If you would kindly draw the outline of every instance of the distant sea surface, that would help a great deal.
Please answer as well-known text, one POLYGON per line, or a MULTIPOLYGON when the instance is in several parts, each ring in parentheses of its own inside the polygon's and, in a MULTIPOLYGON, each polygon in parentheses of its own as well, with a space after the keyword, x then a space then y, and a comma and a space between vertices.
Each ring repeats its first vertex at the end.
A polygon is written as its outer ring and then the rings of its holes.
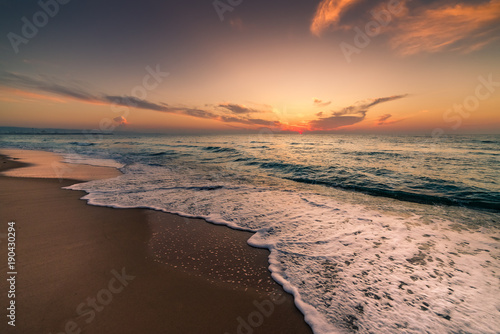
POLYGON ((91 135, 66 134, 62 135, 1 135, 0 147, 45 150, 63 154, 66 161, 119 168, 124 174, 116 178, 78 184, 69 188, 86 191, 89 204, 123 208, 147 207, 191 217, 201 217, 211 222, 256 232, 249 244, 270 249, 270 268, 275 279, 294 295, 297 304, 316 333, 498 333, 500 325, 500 136, 452 136, 438 139, 422 136, 320 135, 275 135, 271 134, 231 136, 91 135))

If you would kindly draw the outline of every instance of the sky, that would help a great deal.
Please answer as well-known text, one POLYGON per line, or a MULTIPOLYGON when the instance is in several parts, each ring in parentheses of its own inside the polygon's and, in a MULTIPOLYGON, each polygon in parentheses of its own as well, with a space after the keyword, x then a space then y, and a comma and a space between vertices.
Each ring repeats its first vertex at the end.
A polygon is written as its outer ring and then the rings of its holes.
POLYGON ((232 0, 140 1, 50 0, 30 1, 0 0, 0 126, 161 132, 170 133, 244 133, 263 130, 287 133, 449 133, 500 133, 500 0, 451 1, 447 0, 313 0, 291 1, 232 0))

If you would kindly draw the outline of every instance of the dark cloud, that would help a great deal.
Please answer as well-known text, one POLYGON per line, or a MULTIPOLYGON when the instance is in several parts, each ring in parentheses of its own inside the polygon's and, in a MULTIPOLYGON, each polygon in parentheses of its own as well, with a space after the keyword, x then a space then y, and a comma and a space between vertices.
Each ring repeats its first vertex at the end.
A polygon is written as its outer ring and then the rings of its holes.
POLYGON ((402 95, 397 95, 388 97, 378 98, 373 101, 366 106, 365 108, 369 108, 378 104, 395 100, 403 98, 408 96, 408 94, 404 94, 402 95))
POLYGON ((130 96, 110 96, 108 95, 103 97, 104 101, 113 104, 124 106, 157 111, 169 112, 169 108, 163 104, 158 104, 130 96))
POLYGON ((385 102, 387 102, 403 98, 408 96, 408 94, 404 94, 402 95, 397 95, 388 97, 384 97, 371 100, 367 101, 363 101, 359 102, 354 105, 346 107, 338 111, 332 113, 333 116, 339 116, 353 114, 357 114, 365 116, 369 108, 385 102))
MULTIPOLYGON (((231 112, 237 116, 220 115, 212 111, 196 108, 192 108, 181 106, 172 106, 166 103, 162 102, 157 103, 131 96, 125 95, 121 96, 117 95, 96 94, 92 94, 86 91, 74 83, 57 83, 55 79, 46 78, 42 76, 35 77, 5 72, 0 75, 0 82, 4 85, 21 89, 37 90, 75 99, 86 102, 94 103, 98 102, 115 105, 162 112, 189 116, 199 118, 216 120, 227 123, 236 123, 255 126, 259 125, 270 126, 279 126, 280 122, 248 117, 248 114, 255 113, 267 113, 271 111, 267 109, 253 109, 242 105, 227 103, 218 104, 217 106, 231 112)), ((128 123, 126 119, 118 117, 114 119, 121 127, 128 123)), ((213 106, 207 105, 213 109, 213 106)))
POLYGON ((229 116, 221 116, 220 119, 221 121, 230 123, 232 122, 236 122, 240 123, 241 121, 241 119, 237 117, 229 116))
POLYGON ((321 118, 317 120, 314 120, 310 122, 311 129, 316 130, 332 130, 344 126, 352 125, 360 122, 364 120, 364 116, 330 116, 332 117, 321 118))
POLYGON ((241 114, 258 113, 262 113, 269 112, 269 110, 261 110, 247 107, 243 105, 227 103, 222 103, 224 104, 220 104, 217 106, 225 109, 235 114, 241 114))
POLYGON ((90 101, 94 102, 99 100, 97 97, 87 92, 82 88, 73 82, 65 83, 58 83, 55 79, 41 76, 37 77, 33 77, 25 75, 8 72, 5 72, 0 75, 0 83, 13 87, 21 89, 28 88, 72 98, 85 101, 90 101))
POLYGON ((367 111, 366 109, 361 109, 363 108, 367 108, 366 105, 362 105, 358 106, 350 106, 338 111, 332 113, 333 116, 340 116, 352 114, 359 114, 363 116, 365 116, 367 111))
MULTIPOLYGON (((191 116, 199 118, 212 119, 216 119, 218 116, 208 111, 199 109, 181 108, 179 108, 180 113, 191 116)), ((176 109, 171 109, 174 110, 176 109)))
POLYGON ((384 114, 377 119, 376 124, 376 125, 380 126, 384 125, 388 125, 393 124, 406 120, 407 118, 398 119, 396 120, 392 119, 392 115, 390 114, 384 114), (389 120, 390 119, 392 120, 389 120))
POLYGON ((219 120, 230 123, 238 123, 250 125, 254 125, 273 126, 279 126, 282 124, 278 121, 271 121, 262 119, 252 118, 243 118, 231 116, 220 116, 219 120))
POLYGON ((323 117, 323 113, 316 115, 320 118, 310 121, 309 125, 312 130, 332 130, 340 127, 352 125, 360 122, 364 120, 369 109, 379 104, 403 98, 409 95, 407 93, 402 95, 397 95, 386 97, 377 98, 372 100, 359 102, 354 105, 346 107, 338 111, 333 111, 330 117, 323 117))
POLYGON ((123 106, 134 107, 134 108, 171 113, 180 114, 194 117, 198 118, 211 119, 217 119, 218 115, 215 114, 206 110, 194 108, 182 107, 170 106, 169 104, 161 102, 160 103, 156 103, 144 100, 129 96, 105 96, 105 100, 108 102, 123 106))

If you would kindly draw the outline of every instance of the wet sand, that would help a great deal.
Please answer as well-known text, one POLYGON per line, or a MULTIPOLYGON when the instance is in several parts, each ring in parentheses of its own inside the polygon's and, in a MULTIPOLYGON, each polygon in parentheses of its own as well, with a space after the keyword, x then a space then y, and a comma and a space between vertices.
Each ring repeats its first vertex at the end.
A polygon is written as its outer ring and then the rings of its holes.
MULTIPOLYGON (((252 234, 206 223, 200 219, 190 219, 146 209, 117 209, 91 206, 79 199, 86 193, 60 189, 80 181, 55 178, 32 178, 10 177, 2 175, 0 179, 0 258, 5 260, 0 265, 2 276, 6 277, 7 239, 7 223, 14 220, 16 232, 16 327, 7 326, 6 309, 0 327, 0 333, 243 333, 312 333, 301 314, 294 305, 292 296, 285 294, 280 286, 272 280, 267 267, 268 250, 251 248, 245 242, 252 234)), ((0 157, 0 171, 26 165, 0 157)), ((7 305, 7 280, 0 280, 1 304, 7 305)), ((102 174, 84 171, 91 177, 119 175, 109 170, 102 174)))

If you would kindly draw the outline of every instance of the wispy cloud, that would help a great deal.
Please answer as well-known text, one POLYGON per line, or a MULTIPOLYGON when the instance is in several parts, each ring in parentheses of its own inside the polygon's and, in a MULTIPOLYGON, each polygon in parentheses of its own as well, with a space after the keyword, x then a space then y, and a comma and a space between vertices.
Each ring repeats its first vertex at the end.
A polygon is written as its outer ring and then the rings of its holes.
POLYGON ((273 121, 255 118, 243 118, 231 116, 220 116, 219 120, 224 121, 222 122, 236 123, 240 123, 250 125, 256 125, 270 127, 278 127, 282 124, 278 121, 273 121))
POLYGON ((260 113, 266 113, 271 111, 272 110, 250 108, 244 105, 238 104, 227 103, 223 103, 218 105, 218 107, 222 108, 231 112, 235 114, 241 114, 260 113))
POLYGON ((381 115, 377 120, 377 125, 383 125, 388 119, 392 117, 392 115, 390 114, 383 114, 385 115, 381 115))
MULTIPOLYGON (((434 53, 448 50, 452 51, 469 52, 478 50, 490 44, 498 39, 500 35, 500 0, 480 1, 455 1, 443 0, 431 1, 419 0, 407 1, 401 0, 401 12, 396 16, 392 14, 389 26, 381 30, 382 34, 387 34, 390 46, 400 55, 407 56, 423 52, 434 53)), ((357 26, 362 27, 368 22, 375 19, 372 14, 383 10, 387 13, 387 4, 379 1, 335 0, 323 0, 319 4, 310 28, 312 34, 319 36, 328 29, 334 30, 351 29, 357 26)))
POLYGON ((0 83, 3 83, 8 86, 16 88, 29 88, 62 96, 85 101, 95 101, 99 100, 97 97, 91 94, 74 82, 66 83, 62 83, 58 80, 54 78, 40 76, 36 77, 8 72, 4 72, 0 78, 0 83))
POLYGON ((389 125, 401 122, 409 118, 392 119, 393 115, 391 114, 385 114, 380 116, 379 116, 375 123, 378 127, 379 126, 389 125))
POLYGON ((343 14, 353 5, 359 2, 361 0, 322 0, 318 6, 310 27, 311 32, 319 37, 322 33, 324 31, 331 26, 338 27, 338 23, 340 22, 341 16, 343 14))
POLYGON ((500 19, 500 1, 495 0, 484 3, 443 5, 436 8, 426 9, 405 18, 404 23, 398 24, 395 34, 390 41, 391 45, 400 55, 410 55, 422 52, 436 52, 450 49, 464 51, 472 51, 477 50, 492 42, 498 35, 500 19), (460 42, 466 42, 461 45, 460 42))
POLYGON ((409 94, 405 94, 403 95, 398 95, 378 98, 366 101, 362 101, 337 111, 333 111, 330 116, 324 117, 322 113, 318 119, 309 122, 309 128, 312 130, 319 130, 324 131, 333 130, 342 127, 356 124, 364 120, 369 109, 379 104, 404 98, 409 94))
MULTIPOLYGON (((0 84, 9 87, 15 87, 16 91, 24 92, 24 95, 47 96, 34 93, 32 91, 46 92, 52 95, 47 95, 50 100, 57 102, 65 102, 64 98, 76 100, 93 104, 101 104, 116 105, 140 109, 181 115, 218 121, 223 123, 244 125, 251 128, 268 127, 278 129, 289 130, 295 127, 276 120, 271 120, 257 116, 272 114, 272 107, 263 105, 253 108, 241 104, 229 103, 221 103, 214 105, 207 105, 201 108, 171 105, 164 102, 154 102, 127 95, 113 95, 90 92, 75 83, 70 82, 66 83, 57 79, 40 76, 34 77, 11 73, 2 73, 0 77, 0 84)), ((328 112, 323 111, 316 114, 317 119, 295 126, 298 130, 291 131, 301 131, 306 129, 324 131, 355 124, 364 120, 368 111, 376 105, 406 97, 406 94, 361 101, 339 110, 328 112)), ((324 107, 328 106, 331 102, 318 99, 313 99, 314 105, 324 107)), ((126 118, 118 117, 113 120, 122 127, 129 123, 126 118)), ((379 125, 387 124, 391 115, 385 115, 378 120, 379 125)))
POLYGON ((110 104, 114 104, 122 106, 133 107, 141 109, 168 112, 169 108, 163 104, 159 104, 140 99, 135 97, 129 96, 116 96, 104 95, 103 100, 110 103, 110 104))
POLYGON ((368 109, 378 104, 396 100, 407 97, 408 95, 409 94, 405 94, 401 95, 397 95, 388 97, 379 98, 375 99, 367 104, 366 104, 364 108, 368 109))
MULTIPOLYGON (((110 95, 102 93, 92 93, 83 88, 75 82, 64 82, 58 79, 41 76, 30 76, 7 72, 5 72, 0 75, 0 84, 6 87, 10 87, 14 88, 18 92, 22 92, 22 95, 46 99, 57 102, 65 102, 64 99, 59 98, 49 95, 36 94, 30 91, 36 91, 48 93, 61 97, 93 104, 103 104, 123 106, 133 108, 176 114, 205 119, 210 119, 225 123, 237 123, 255 127, 259 126, 274 127, 280 127, 280 121, 274 121, 248 116, 251 115, 271 113, 271 109, 261 108, 263 109, 250 108, 243 105, 231 103, 222 103, 217 105, 217 108, 210 110, 200 108, 192 107, 170 105, 163 102, 154 102, 127 95, 110 95), (226 111, 221 114, 220 109, 226 111), (231 117, 226 114, 231 112, 231 117)), ((127 120, 123 118, 114 118, 115 122, 122 126, 128 124, 127 120)))
POLYGON ((6 95, 3 97, 10 97, 3 100, 13 102, 20 101, 27 101, 44 100, 59 103, 65 103, 66 101, 62 98, 31 92, 15 88, 7 88, 2 91, 6 95))

